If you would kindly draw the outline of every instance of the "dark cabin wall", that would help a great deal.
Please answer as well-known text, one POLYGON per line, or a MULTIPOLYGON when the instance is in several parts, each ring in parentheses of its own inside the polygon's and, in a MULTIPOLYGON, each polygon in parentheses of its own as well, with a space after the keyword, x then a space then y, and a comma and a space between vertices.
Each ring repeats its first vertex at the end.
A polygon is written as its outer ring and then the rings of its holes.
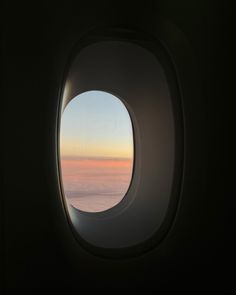
MULTIPOLYGON (((102 1, 64 3, 32 2, 10 2, 5 4, 3 24, 3 64, 4 90, 3 97, 5 118, 4 125, 4 176, 5 174, 2 223, 3 232, 4 284, 8 293, 21 291, 33 293, 37 291, 73 290, 80 291, 83 286, 89 291, 100 290, 111 292, 114 287, 124 292, 126 284, 132 290, 144 290, 177 289, 191 293, 195 290, 219 290, 230 291, 232 275, 230 268, 232 253, 230 249, 233 227, 230 221, 230 197, 226 187, 228 166, 227 157, 228 143, 226 101, 222 98, 224 93, 223 74, 225 62, 223 52, 224 33, 223 28, 225 6, 219 1, 175 1, 169 0, 134 3, 102 1), (123 260, 107 260, 92 255, 73 243, 67 225, 63 223, 63 212, 59 207, 54 167, 54 157, 55 107, 62 74, 75 37, 92 28, 109 24, 140 29, 153 32, 160 18, 176 26, 186 40, 192 54, 191 61, 193 65, 188 76, 185 71, 182 77, 188 95, 192 90, 193 96, 184 96, 185 112, 187 124, 187 138, 185 182, 183 193, 175 222, 166 240, 157 248, 140 257, 123 260), (67 238, 73 245, 67 245, 67 238), (77 246, 78 252, 74 252, 77 246)), ((173 43, 179 43, 178 34, 173 36, 173 43)), ((183 50, 182 60, 189 59, 183 50)))

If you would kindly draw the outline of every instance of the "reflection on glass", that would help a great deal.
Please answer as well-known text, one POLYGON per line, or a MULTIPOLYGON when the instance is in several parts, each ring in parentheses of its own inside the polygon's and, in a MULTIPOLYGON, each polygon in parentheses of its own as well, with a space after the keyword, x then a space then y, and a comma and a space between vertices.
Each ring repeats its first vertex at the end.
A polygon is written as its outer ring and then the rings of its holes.
POLYGON ((77 96, 69 102, 64 111, 61 119, 60 142, 60 150, 61 170, 63 186, 67 203, 82 211, 91 212, 98 212, 106 210, 114 206, 120 202, 128 190, 132 178, 133 160, 133 135, 131 119, 125 106, 118 98, 108 93, 100 91, 88 91, 77 96))

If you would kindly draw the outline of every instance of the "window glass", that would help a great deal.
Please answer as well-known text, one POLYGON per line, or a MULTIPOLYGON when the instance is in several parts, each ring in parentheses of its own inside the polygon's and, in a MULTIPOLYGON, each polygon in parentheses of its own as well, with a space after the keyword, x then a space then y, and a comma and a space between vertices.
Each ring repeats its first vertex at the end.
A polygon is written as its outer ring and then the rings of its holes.
POLYGON ((106 92, 100 91, 88 91, 77 96, 69 102, 62 113, 60 133, 60 151, 61 175, 65 198, 67 203, 80 210, 88 212, 100 212, 108 209, 119 203, 125 195, 130 185, 132 177, 134 152, 133 143, 133 132, 131 119, 127 109, 122 101, 115 96, 106 92))

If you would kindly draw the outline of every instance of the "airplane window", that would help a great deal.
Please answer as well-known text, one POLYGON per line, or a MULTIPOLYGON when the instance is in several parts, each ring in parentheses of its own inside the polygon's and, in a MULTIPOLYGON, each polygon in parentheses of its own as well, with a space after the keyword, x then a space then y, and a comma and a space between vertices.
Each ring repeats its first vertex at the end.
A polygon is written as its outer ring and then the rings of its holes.
POLYGON ((104 34, 88 35, 76 45, 68 61, 59 97, 58 114, 57 161, 60 196, 59 200, 65 212, 74 236, 80 244, 97 254, 106 255, 123 255, 123 249, 127 255, 135 246, 135 253, 143 250, 144 243, 148 248, 152 237, 161 240, 170 226, 176 209, 182 172, 182 115, 176 79, 171 60, 165 49, 155 39, 137 36, 131 32, 134 41, 130 41, 130 35, 123 31, 118 34, 114 30, 114 39, 108 34, 112 32, 104 30, 104 34))
POLYGON ((99 212, 104 211, 113 207, 121 201, 129 188, 132 177, 133 163, 133 133, 131 119, 127 109, 122 101, 112 94, 102 91, 88 91, 78 95, 68 103, 63 112, 61 120, 60 141, 61 174, 66 202, 77 209, 87 212, 99 212))

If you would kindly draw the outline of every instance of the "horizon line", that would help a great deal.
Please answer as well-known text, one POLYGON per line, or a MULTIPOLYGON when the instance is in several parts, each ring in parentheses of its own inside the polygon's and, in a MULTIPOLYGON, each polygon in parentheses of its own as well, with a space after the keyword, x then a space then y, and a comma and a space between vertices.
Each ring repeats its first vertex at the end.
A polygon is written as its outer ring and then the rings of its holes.
POLYGON ((61 160, 111 160, 116 161, 133 160, 133 157, 122 157, 102 156, 82 156, 74 155, 76 156, 70 155, 62 155, 60 156, 61 160))

